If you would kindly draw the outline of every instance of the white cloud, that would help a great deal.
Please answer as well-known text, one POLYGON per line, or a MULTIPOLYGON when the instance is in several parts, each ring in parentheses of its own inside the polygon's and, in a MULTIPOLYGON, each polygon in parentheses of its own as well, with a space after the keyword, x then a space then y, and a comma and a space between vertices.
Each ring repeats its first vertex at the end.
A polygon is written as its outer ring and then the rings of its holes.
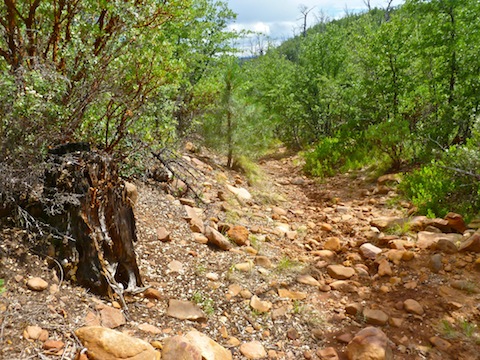
MULTIPOLYGON (((345 14, 345 10, 352 11, 358 11, 367 10, 363 0, 252 0, 228 0, 229 7, 238 14, 237 22, 231 25, 231 29, 239 30, 240 29, 249 30, 263 33, 274 39, 285 39, 301 32, 303 18, 300 10, 300 6, 304 6, 311 10, 307 17, 309 27, 317 21, 320 13, 322 13, 330 18, 337 18, 345 14)), ((370 0, 371 7, 385 7, 388 2, 387 0, 370 0)), ((393 6, 403 3, 403 0, 394 0, 392 4, 393 6)))

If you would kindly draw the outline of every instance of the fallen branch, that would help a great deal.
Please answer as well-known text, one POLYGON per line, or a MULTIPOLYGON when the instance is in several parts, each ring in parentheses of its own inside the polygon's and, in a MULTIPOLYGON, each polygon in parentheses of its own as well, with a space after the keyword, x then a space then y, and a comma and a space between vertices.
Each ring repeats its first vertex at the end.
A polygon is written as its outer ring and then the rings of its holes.
POLYGON ((165 148, 157 153, 152 152, 152 155, 175 177, 182 181, 193 194, 195 198, 203 204, 206 204, 203 200, 191 185, 189 180, 187 179, 189 176, 195 179, 198 175, 193 173, 199 171, 193 167, 182 160, 177 156, 170 150, 165 148))

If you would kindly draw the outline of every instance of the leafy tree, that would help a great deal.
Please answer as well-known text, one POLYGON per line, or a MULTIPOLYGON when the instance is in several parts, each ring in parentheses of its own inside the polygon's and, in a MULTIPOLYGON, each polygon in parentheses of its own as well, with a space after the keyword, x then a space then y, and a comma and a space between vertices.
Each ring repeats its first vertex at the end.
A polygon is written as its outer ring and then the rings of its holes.
POLYGON ((264 118, 262 108, 250 101, 246 95, 249 87, 249 83, 238 60, 233 57, 223 58, 217 64, 217 70, 210 75, 214 76, 203 84, 215 87, 215 91, 210 90, 217 100, 204 115, 201 122, 201 132, 207 145, 211 147, 225 152, 227 159, 227 166, 231 168, 240 156, 255 158, 268 148, 272 140, 271 123, 268 119, 264 118))
POLYGON ((0 26, 4 35, 0 41, 0 67, 4 72, 0 87, 2 93, 0 129, 3 159, 13 159, 15 154, 30 151, 34 155, 40 154, 38 150, 55 143, 82 139, 100 144, 109 151, 131 145, 138 141, 155 139, 160 142, 172 133, 174 121, 171 113, 184 101, 177 96, 183 80, 201 71, 186 61, 197 55, 196 63, 208 68, 208 59, 215 57, 220 40, 215 43, 208 39, 225 39, 218 34, 225 29, 229 14, 223 2, 203 0, 179 0, 160 2, 151 0, 114 2, 84 0, 43 2, 35 0, 26 2, 5 1, 0 6, 0 26), (178 31, 186 28, 195 30, 184 39, 178 31))

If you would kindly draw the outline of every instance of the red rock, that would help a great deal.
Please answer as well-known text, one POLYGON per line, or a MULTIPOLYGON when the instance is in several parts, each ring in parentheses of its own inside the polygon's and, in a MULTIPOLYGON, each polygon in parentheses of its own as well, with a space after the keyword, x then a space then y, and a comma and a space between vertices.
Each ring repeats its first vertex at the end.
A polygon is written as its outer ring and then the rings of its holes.
POLYGON ((461 252, 471 252, 480 253, 480 233, 474 233, 474 234, 460 245, 459 250, 461 252))
POLYGON ((446 215, 444 219, 447 220, 448 226, 454 230, 462 234, 467 230, 467 227, 462 216, 460 214, 456 214, 456 213, 451 212, 446 215))
POLYGON ((101 322, 103 326, 108 328, 113 329, 122 325, 126 324, 126 320, 121 310, 112 308, 113 307, 105 306, 104 305, 101 307, 100 314, 101 322))
POLYGON ((322 360, 337 360, 339 359, 338 355, 336 351, 333 347, 327 347, 329 348, 321 349, 317 350, 317 356, 322 360))
POLYGON ((43 345, 43 349, 48 350, 52 350, 57 351, 63 349, 65 345, 64 342, 55 340, 46 340, 43 345))
POLYGON ((392 360, 393 356, 392 351, 388 344, 388 339, 384 332, 377 328, 373 327, 368 327, 358 332, 352 340, 347 346, 347 355, 349 360, 392 360))
POLYGON ((147 288, 143 294, 145 298, 159 300, 163 300, 164 298, 164 297, 161 292, 157 289, 153 288, 147 288))
POLYGON ((243 246, 248 244, 249 233, 248 229, 243 226, 237 225, 229 229, 227 233, 228 237, 235 242, 238 246, 243 246))

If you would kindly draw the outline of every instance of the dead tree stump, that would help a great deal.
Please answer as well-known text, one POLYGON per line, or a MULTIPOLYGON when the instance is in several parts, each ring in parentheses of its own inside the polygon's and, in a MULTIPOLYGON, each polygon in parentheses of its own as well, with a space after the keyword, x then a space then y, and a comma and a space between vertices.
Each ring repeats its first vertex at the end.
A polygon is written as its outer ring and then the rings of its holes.
POLYGON ((48 158, 44 181, 44 207, 48 223, 64 236, 53 240, 54 255, 63 264, 66 275, 97 294, 111 295, 115 292, 135 292, 142 284, 133 244, 137 239, 133 205, 127 195, 124 181, 118 175, 117 166, 110 156, 102 152, 90 151, 87 144, 66 144, 51 150, 48 158))

